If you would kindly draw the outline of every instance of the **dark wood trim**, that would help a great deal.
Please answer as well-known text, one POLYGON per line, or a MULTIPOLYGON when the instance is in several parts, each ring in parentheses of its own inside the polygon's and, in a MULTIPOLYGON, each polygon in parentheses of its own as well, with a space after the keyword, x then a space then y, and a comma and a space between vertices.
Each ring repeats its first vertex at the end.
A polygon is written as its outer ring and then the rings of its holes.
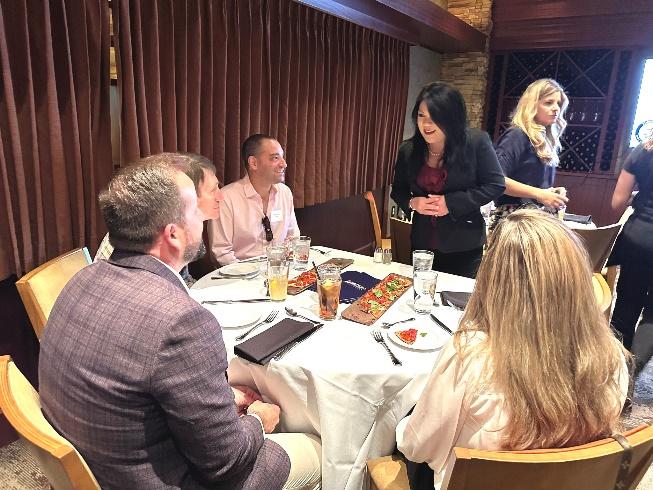
POLYGON ((419 45, 440 53, 451 52, 484 51, 487 36, 447 11, 428 0, 293 0, 299 3, 414 45, 419 45))
POLYGON ((536 48, 545 49, 619 47, 627 48, 653 46, 653 3, 649 0, 630 0, 626 2, 616 0, 495 0, 493 7, 493 26, 491 44, 491 50, 530 50, 536 48))

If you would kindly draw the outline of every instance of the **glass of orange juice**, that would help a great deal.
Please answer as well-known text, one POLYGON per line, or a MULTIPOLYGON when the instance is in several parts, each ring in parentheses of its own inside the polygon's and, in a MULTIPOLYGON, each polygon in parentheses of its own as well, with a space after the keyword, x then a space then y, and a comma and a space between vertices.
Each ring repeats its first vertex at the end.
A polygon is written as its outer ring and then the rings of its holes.
POLYGON ((287 297, 288 276, 289 268, 289 263, 287 261, 276 264, 268 261, 267 273, 270 298, 273 301, 284 301, 287 297))
POLYGON ((339 267, 333 264, 325 264, 318 267, 317 289, 319 304, 319 317, 324 320, 335 320, 339 304, 339 299, 342 281, 339 267))

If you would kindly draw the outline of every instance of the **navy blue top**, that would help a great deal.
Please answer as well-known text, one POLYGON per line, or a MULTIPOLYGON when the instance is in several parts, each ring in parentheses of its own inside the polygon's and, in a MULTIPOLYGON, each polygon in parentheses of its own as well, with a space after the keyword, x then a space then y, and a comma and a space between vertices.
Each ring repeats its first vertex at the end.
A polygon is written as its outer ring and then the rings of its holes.
MULTIPOLYGON (((511 127, 500 137, 495 146, 499 163, 505 176, 519 182, 536 188, 547 189, 553 186, 555 174, 555 167, 542 162, 538 156, 526 133, 518 127, 511 127)), ((535 202, 534 199, 515 197, 504 194, 495 201, 497 206, 507 204, 518 205, 535 202)))

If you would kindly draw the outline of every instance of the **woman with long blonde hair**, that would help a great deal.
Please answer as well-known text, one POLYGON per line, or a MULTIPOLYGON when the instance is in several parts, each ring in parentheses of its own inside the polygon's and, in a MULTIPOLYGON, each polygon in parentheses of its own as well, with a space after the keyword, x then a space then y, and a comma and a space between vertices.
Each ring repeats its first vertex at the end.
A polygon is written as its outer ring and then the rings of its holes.
POLYGON ((633 190, 637 187, 639 191, 632 203, 634 210, 622 230, 614 250, 615 262, 622 265, 617 286, 617 298, 612 322, 615 328, 622 334, 625 347, 633 350, 637 357, 637 369, 642 368, 651 356, 650 346, 632 346, 635 327, 644 308, 643 318, 639 328, 652 322, 653 317, 653 257, 653 134, 630 153, 621 170, 611 203, 614 210, 622 213, 628 204, 633 190))
POLYGON ((553 210, 563 206, 567 203, 566 190, 562 187, 554 188, 555 170, 559 162, 558 154, 561 148, 560 138, 567 125, 564 116, 569 100, 561 86, 553 79, 540 79, 530 84, 520 98, 512 117, 511 126, 500 138, 495 146, 499 162, 506 177, 506 189, 503 195, 496 200, 497 209, 495 220, 528 203, 534 203, 553 210))
POLYGON ((519 210, 502 219, 488 241, 488 246, 477 276, 476 285, 461 321, 460 328, 446 345, 412 414, 397 426, 398 447, 410 461, 425 462, 434 470, 437 489, 452 464, 454 446, 494 450, 516 450, 573 446, 608 436, 616 425, 628 389, 628 372, 625 361, 627 353, 613 334, 595 299, 588 256, 576 235, 549 214, 535 210, 519 210))

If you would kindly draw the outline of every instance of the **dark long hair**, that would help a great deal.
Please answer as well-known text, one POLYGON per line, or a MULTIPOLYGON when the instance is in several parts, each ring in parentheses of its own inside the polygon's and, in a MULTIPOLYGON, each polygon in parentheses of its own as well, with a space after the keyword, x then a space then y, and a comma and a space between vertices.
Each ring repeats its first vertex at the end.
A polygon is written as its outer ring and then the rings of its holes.
POLYGON ((412 138, 413 146, 410 160, 416 166, 415 170, 423 165, 428 159, 428 147, 418 127, 417 120, 419 105, 423 100, 426 104, 432 121, 443 131, 446 136, 443 159, 445 168, 465 167, 464 152, 466 141, 466 130, 468 125, 465 101, 460 92, 453 86, 444 82, 432 82, 422 88, 416 100, 412 113, 412 119, 416 130, 412 138))

